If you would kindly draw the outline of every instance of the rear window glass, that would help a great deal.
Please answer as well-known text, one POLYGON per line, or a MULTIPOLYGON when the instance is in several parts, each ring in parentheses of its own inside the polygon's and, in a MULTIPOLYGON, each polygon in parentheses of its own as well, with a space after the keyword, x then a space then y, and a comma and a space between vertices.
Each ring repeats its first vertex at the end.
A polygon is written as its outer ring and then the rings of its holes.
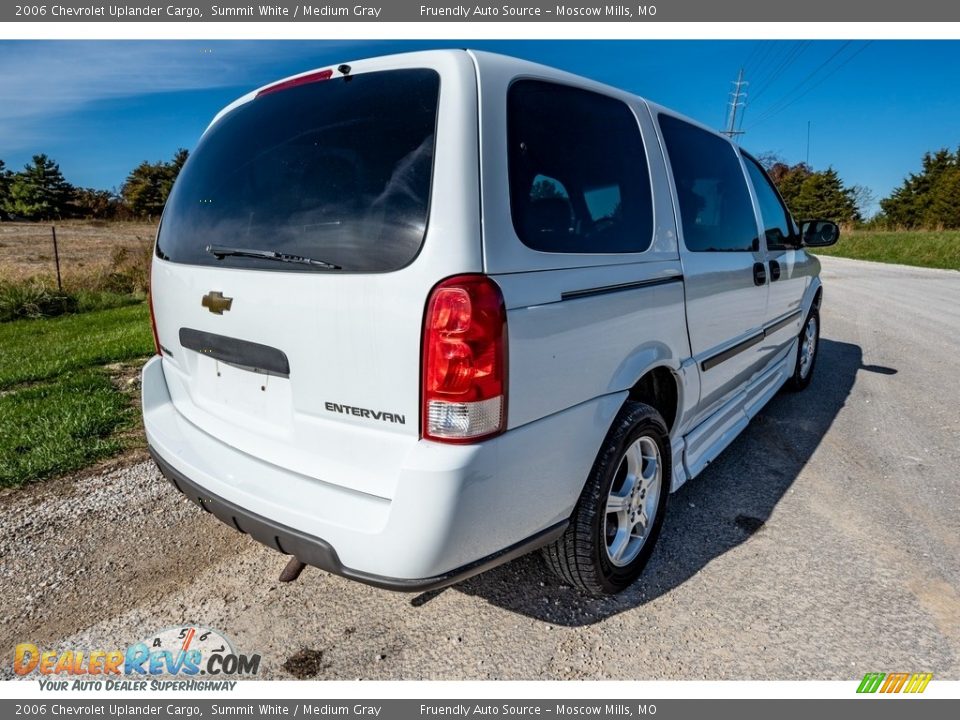
POLYGON ((181 172, 165 208, 157 246, 158 256, 180 263, 288 271, 314 271, 323 266, 230 255, 218 260, 206 248, 266 251, 322 261, 352 272, 381 272, 399 269, 413 260, 422 245, 428 214, 440 79, 435 70, 407 69, 359 74, 300 85, 262 95, 225 115, 203 138, 181 172))
POLYGON ((508 91, 508 153, 511 208, 514 227, 522 243, 538 251, 564 253, 633 253, 645 251, 652 243, 653 221, 651 189, 643 143, 636 118, 624 102, 593 92, 543 81, 523 80, 515 82, 508 91))

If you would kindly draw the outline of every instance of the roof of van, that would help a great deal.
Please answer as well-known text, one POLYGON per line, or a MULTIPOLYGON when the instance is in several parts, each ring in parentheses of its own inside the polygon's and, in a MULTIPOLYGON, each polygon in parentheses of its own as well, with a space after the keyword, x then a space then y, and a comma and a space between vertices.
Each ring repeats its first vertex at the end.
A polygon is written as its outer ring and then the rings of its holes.
POLYGON ((238 98, 218 112, 208 126, 207 130, 233 109, 252 100, 265 89, 315 74, 328 71, 335 74, 345 65, 348 69, 345 74, 368 72, 390 67, 411 67, 423 62, 428 66, 443 56, 470 56, 481 79, 485 73, 507 71, 575 85, 625 99, 639 100, 646 103, 653 114, 663 113, 676 117, 718 135, 717 130, 698 121, 629 91, 549 66, 511 56, 466 48, 452 48, 401 53, 347 61, 312 69, 273 81, 257 88, 238 98))

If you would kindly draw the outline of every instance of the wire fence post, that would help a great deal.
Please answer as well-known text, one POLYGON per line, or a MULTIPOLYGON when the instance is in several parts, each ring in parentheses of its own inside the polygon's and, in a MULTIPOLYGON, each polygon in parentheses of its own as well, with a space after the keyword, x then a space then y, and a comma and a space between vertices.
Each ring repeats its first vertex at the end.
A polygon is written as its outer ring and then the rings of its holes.
POLYGON ((52 224, 51 228, 55 261, 57 278, 58 292, 63 293, 59 254, 58 249, 58 245, 55 227, 52 224))

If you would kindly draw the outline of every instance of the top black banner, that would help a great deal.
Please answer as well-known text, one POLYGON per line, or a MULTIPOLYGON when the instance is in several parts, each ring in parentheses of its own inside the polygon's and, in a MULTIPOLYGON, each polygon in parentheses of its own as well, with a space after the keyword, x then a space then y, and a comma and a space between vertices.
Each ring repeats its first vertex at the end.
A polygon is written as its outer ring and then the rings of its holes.
POLYGON ((390 0, 389 5, 370 2, 334 4, 282 0, 259 4, 197 2, 190 0, 177 4, 135 2, 109 4, 88 0, 63 0, 59 2, 31 2, 27 4, 4 4, 0 9, 0 22, 13 22, 367 22, 625 22, 629 23, 698 21, 705 22, 951 22, 960 20, 960 3, 946 3, 941 0, 915 0, 905 3, 894 0, 872 0, 868 2, 838 2, 834 0, 807 0, 801 3, 773 3, 768 0, 662 0, 646 3, 561 2, 538 0, 493 4, 482 3, 422 2, 415 0, 390 0))

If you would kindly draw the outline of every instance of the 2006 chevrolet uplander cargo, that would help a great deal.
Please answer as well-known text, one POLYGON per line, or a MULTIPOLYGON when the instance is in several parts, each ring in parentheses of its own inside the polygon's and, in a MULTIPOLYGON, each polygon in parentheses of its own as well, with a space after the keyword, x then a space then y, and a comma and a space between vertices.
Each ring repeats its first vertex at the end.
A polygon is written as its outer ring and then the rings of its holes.
POLYGON ((382 57, 297 76, 243 96, 216 116, 178 178, 161 220, 152 272, 152 305, 158 353, 143 370, 143 410, 149 446, 162 471, 183 493, 228 524, 305 563, 382 587, 411 590, 439 587, 539 547, 562 578, 592 593, 616 593, 636 579, 654 548, 670 493, 703 469, 785 383, 798 390, 809 383, 816 359, 821 291, 818 261, 802 248, 837 240, 832 222, 795 223, 758 163, 717 133, 636 96, 546 67, 486 53, 450 50, 382 57))

